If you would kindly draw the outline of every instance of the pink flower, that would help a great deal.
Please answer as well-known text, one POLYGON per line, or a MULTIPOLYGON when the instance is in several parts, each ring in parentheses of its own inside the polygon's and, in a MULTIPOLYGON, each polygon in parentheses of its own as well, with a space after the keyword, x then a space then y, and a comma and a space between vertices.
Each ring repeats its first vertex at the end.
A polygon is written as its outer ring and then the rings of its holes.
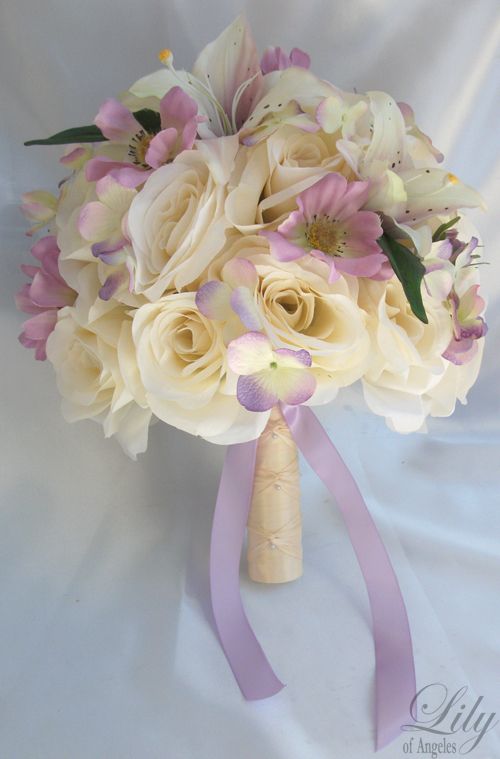
POLYGON ((173 159, 178 153, 193 146, 199 124, 203 117, 197 116, 198 104, 179 87, 175 86, 161 99, 159 108, 160 114, 161 130, 155 134, 148 132, 135 118, 129 109, 117 100, 109 99, 103 103, 95 120, 96 124, 107 139, 115 143, 127 145, 130 162, 120 162, 101 156, 91 159, 86 165, 86 176, 89 181, 96 181, 109 174, 124 186, 135 187, 143 183, 153 170, 173 159))
POLYGON ((229 343, 227 357, 229 368, 239 375, 237 386, 237 397, 241 405, 248 410, 258 412, 267 411, 281 401, 290 405, 296 405, 304 403, 312 396, 316 387, 316 380, 313 374, 308 370, 311 365, 311 355, 305 350, 273 349, 270 340, 261 332, 249 332, 229 343))
POLYGON ((306 69, 310 68, 310 58, 308 54, 297 48, 293 48, 289 55, 284 52, 281 47, 268 47, 264 52, 260 64, 262 73, 266 74, 273 71, 286 69, 294 66, 306 69))
POLYGON ((35 224, 26 232, 27 236, 31 236, 37 231, 47 226, 56 215, 58 200, 52 193, 42 190, 38 190, 22 194, 22 202, 21 209, 26 218, 35 224))
POLYGON ((249 260, 242 258, 235 258, 228 261, 221 270, 221 280, 211 280, 206 283, 197 291, 195 300, 198 310, 209 319, 226 322, 223 333, 225 343, 229 341, 240 333, 242 325, 250 330, 257 331, 261 329, 261 321, 255 301, 254 295, 258 282, 258 275, 254 264, 249 260))
POLYGON ((31 249, 33 256, 40 262, 41 266, 22 265, 21 269, 31 280, 22 287, 15 297, 16 305, 19 310, 34 316, 25 322, 19 340, 26 348, 35 348, 35 359, 40 360, 46 360, 46 345, 47 339, 54 328, 57 320, 57 313, 60 308, 73 304, 77 294, 69 287, 61 276, 58 267, 59 249, 54 236, 46 236, 38 241, 31 249))
POLYGON ((457 365, 468 363, 475 355, 478 349, 477 340, 487 334, 487 326, 480 314, 485 309, 485 303, 483 299, 478 293, 479 285, 472 285, 460 298, 454 290, 450 293, 449 302, 453 324, 454 335, 443 354, 444 358, 457 365))
POLYGON ((298 210, 293 212, 280 225, 276 231, 262 230, 262 234, 269 240, 272 255, 282 261, 293 260, 309 254, 327 263, 330 268, 329 283, 340 277, 339 272, 377 279, 389 278, 393 273, 386 256, 382 252, 377 241, 383 232, 379 216, 374 212, 360 210, 368 197, 369 183, 364 181, 348 182, 341 174, 330 173, 297 196, 298 210))

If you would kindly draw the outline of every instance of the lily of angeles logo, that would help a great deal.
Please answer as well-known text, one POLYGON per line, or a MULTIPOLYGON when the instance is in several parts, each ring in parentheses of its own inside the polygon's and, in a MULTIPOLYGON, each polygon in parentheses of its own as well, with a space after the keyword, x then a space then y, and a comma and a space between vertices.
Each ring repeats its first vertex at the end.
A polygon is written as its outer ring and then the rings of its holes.
POLYGON ((410 714, 415 723, 402 725, 402 730, 409 731, 418 731, 438 736, 452 736, 456 738, 463 737, 464 741, 459 746, 455 745, 453 753, 467 754, 476 748, 487 732, 491 731, 498 723, 495 712, 488 713, 479 710, 483 700, 482 696, 478 697, 473 704, 467 702, 468 686, 463 686, 452 695, 443 683, 432 683, 419 690, 410 704, 410 714))

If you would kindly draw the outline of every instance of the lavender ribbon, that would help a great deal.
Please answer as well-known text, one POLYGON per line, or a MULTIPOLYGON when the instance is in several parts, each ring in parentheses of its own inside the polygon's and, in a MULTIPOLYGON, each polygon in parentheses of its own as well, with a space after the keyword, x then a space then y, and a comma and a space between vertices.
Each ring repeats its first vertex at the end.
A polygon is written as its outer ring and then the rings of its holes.
MULTIPOLYGON (((376 666, 375 677, 376 703, 376 749, 380 750, 400 734, 402 724, 408 719, 409 706, 416 692, 415 674, 410 629, 406 610, 397 579, 385 548, 354 479, 318 419, 307 406, 282 406, 282 412, 297 445, 307 461, 335 498, 343 517, 366 584, 372 616, 376 666)), ((243 608, 239 588, 239 564, 252 493, 257 441, 228 447, 220 484, 213 523, 210 556, 210 577, 213 613, 222 646, 243 695, 248 699, 266 698, 277 693, 283 686, 274 673, 249 624, 243 608)))
POLYGON ((256 440, 251 442, 228 446, 219 487, 212 527, 210 554, 210 582, 212 606, 216 626, 222 647, 244 697, 248 700, 262 699, 274 695, 284 687, 273 671, 248 621, 242 603, 239 585, 239 571, 241 554, 252 494, 257 444, 256 440))

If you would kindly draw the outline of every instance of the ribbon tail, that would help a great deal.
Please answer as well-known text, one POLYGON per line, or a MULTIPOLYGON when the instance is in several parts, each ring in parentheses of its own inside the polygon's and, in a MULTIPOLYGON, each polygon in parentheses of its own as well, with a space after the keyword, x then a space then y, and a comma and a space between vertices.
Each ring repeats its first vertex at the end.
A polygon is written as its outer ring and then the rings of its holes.
POLYGON ((241 553, 252 495, 257 441, 233 445, 228 447, 221 478, 213 520, 210 550, 210 584, 212 607, 216 626, 222 647, 244 697, 248 700, 262 699, 274 695, 284 687, 273 671, 248 621, 242 603, 239 584, 239 570, 241 553))
POLYGON ((305 458, 336 500, 342 515, 366 584, 372 615, 376 667, 375 676, 376 704, 376 749, 380 750, 398 736, 404 723, 408 721, 410 704, 416 693, 415 671, 411 635, 407 613, 397 578, 384 545, 355 481, 323 427, 311 409, 305 406, 283 406, 282 411, 294 439, 305 458))

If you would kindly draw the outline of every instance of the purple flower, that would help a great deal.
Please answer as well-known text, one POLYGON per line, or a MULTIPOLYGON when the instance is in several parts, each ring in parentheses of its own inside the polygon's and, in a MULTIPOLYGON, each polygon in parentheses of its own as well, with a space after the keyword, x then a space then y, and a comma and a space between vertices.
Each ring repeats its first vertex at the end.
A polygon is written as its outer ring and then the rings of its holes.
POLYGON ((298 405, 310 399, 316 387, 316 378, 308 370, 311 365, 311 355, 305 350, 296 351, 288 349, 273 350, 271 343, 265 335, 259 332, 249 332, 229 343, 227 354, 229 368, 239 375, 237 386, 237 397, 241 405, 248 410, 259 412, 267 411, 281 401, 290 405, 298 405))
POLYGON ((472 285, 460 298, 454 290, 450 295, 449 302, 453 324, 454 336, 443 354, 444 358, 457 365, 468 363, 475 355, 478 349, 477 340, 487 334, 487 326, 480 314, 485 309, 485 303, 483 299, 478 293, 479 285, 472 285))
POLYGON ((23 324, 23 330, 19 337, 19 341, 26 347, 35 349, 35 359, 40 360, 46 360, 46 345, 47 339, 54 328, 57 320, 57 313, 60 308, 73 304, 76 297, 75 291, 70 288, 61 276, 58 267, 58 260, 60 252, 54 236, 46 236, 38 241, 31 249, 33 256, 40 262, 40 266, 28 265, 22 265, 21 269, 31 280, 22 287, 15 297, 17 309, 26 313, 35 315, 23 324))
POLYGON ((95 120, 96 124, 108 140, 128 146, 129 162, 118 162, 103 156, 94 157, 86 164, 86 176, 89 181, 96 181, 109 174, 125 187, 135 187, 143 183, 153 170, 173 159, 178 153, 193 146, 201 118, 198 114, 198 104, 179 87, 175 86, 169 90, 160 102, 159 109, 160 113, 161 129, 157 134, 150 133, 137 121, 129 109, 117 100, 109 99, 103 103, 95 120))
POLYGON ((273 71, 282 70, 295 66, 300 68, 309 69, 311 61, 309 55, 303 51, 297 48, 293 48, 289 55, 284 52, 281 47, 268 47, 264 52, 260 64, 262 73, 266 74, 273 71))
POLYGON ((330 269, 329 282, 335 281, 342 273, 384 280, 392 275, 392 270, 377 241, 383 232, 379 215, 373 212, 360 210, 368 197, 369 183, 360 181, 349 182, 340 174, 330 173, 297 196, 298 210, 293 212, 279 226, 276 231, 262 230, 262 234, 269 240, 272 255, 283 261, 290 261, 309 254, 327 263, 330 269))

